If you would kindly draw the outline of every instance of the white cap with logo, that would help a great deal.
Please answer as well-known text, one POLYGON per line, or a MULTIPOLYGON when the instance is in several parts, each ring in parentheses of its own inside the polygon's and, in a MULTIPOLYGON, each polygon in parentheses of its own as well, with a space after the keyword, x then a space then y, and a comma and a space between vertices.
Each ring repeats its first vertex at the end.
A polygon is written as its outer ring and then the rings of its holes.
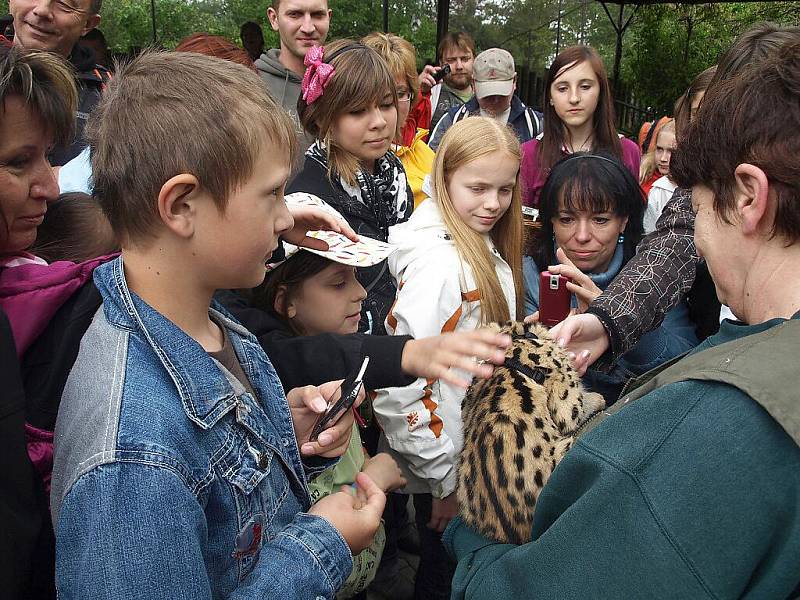
POLYGON ((515 67, 513 56, 507 51, 500 48, 491 48, 480 53, 475 59, 473 69, 473 78, 476 97, 480 99, 492 95, 508 96, 512 94, 514 89, 515 67))

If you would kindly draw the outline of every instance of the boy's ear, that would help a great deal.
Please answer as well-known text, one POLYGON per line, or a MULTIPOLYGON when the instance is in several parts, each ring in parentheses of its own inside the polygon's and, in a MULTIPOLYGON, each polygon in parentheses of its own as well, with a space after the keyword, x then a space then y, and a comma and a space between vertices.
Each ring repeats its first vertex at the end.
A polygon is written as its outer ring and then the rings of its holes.
POLYGON ((192 236, 195 228, 196 208, 194 201, 201 189, 198 179, 193 175, 184 173, 171 178, 162 185, 158 198, 158 209, 161 220, 171 231, 180 237, 187 238, 192 236))
POLYGON ((292 302, 288 301, 287 286, 281 284, 277 289, 274 301, 273 308, 277 313, 290 319, 296 317, 296 308, 292 302))
POLYGON ((735 170, 734 175, 735 179, 734 194, 736 210, 741 220, 743 233, 754 234, 761 228, 765 230, 771 230, 773 224, 765 221, 769 219, 769 181, 763 170, 756 166, 749 164, 739 164, 735 170))

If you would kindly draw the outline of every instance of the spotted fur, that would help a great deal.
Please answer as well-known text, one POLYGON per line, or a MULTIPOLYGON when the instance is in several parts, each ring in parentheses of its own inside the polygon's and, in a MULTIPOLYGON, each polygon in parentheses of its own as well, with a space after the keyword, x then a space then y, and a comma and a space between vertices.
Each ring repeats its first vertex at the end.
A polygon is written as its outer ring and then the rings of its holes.
POLYGON ((519 322, 509 322, 499 330, 511 334, 514 342, 506 353, 506 365, 497 367, 489 379, 475 380, 462 401, 464 444, 459 460, 457 493, 462 516, 469 525, 484 535, 498 541, 519 544, 530 541, 535 504, 540 493, 556 466, 572 445, 576 429, 592 414, 605 406, 600 394, 586 392, 565 351, 551 339, 546 328, 538 324, 525 325, 519 322))

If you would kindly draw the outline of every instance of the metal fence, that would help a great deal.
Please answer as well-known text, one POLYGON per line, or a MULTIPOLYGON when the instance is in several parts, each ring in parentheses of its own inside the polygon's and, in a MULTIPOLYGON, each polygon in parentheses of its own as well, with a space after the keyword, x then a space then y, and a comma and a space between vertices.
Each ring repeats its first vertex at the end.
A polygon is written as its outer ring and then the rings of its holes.
MULTIPOLYGON (((615 110, 617 130, 624 135, 631 137, 635 140, 641 126, 644 122, 653 120, 660 115, 657 110, 649 106, 642 106, 636 95, 635 91, 621 83, 615 95, 615 110)), ((520 67, 517 72, 517 94, 523 102, 537 110, 542 111, 544 104, 545 75, 543 72, 529 71, 524 67, 520 67)))

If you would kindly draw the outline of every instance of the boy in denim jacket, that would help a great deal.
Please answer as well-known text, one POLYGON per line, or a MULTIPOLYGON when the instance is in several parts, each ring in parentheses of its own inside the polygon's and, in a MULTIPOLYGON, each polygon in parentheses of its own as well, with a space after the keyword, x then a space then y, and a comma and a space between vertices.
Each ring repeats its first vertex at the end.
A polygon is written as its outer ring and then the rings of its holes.
MULTIPOLYGON (((366 494, 336 493, 311 506, 305 476, 324 468, 347 448, 352 425, 351 413, 309 443, 309 431, 339 382, 284 392, 270 363, 256 339, 211 302, 216 288, 252 288, 265 278, 265 262, 277 246, 278 235, 303 239, 282 198, 296 142, 292 122, 271 99, 256 74, 236 65, 196 54, 146 53, 119 71, 89 123, 95 192, 120 241, 123 255, 95 270, 94 281, 104 300, 85 335, 63 395, 57 423, 51 504, 57 542, 57 584, 61 598, 332 598, 351 571, 351 554, 368 546, 379 524, 385 496, 361 473, 357 482, 366 494)), ((321 225, 306 217, 304 225, 321 225)))

